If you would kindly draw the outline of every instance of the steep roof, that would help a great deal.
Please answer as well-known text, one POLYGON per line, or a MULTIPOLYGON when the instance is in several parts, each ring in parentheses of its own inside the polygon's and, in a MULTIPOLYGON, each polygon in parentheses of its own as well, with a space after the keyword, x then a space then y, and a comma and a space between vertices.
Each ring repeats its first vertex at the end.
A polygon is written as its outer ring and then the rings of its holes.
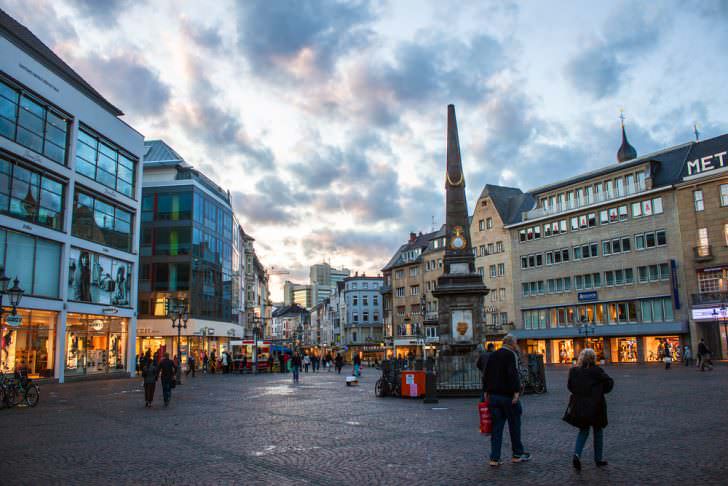
POLYGON ((184 159, 165 142, 162 140, 145 140, 144 144, 145 150, 143 159, 144 163, 163 164, 177 165, 185 163, 184 159))
POLYGON ((122 111, 107 100, 28 29, 9 15, 4 10, 0 9, 0 33, 19 48, 27 53, 50 70, 80 91, 115 116, 119 117, 125 115, 122 111))
POLYGON ((445 226, 443 225, 436 231, 424 234, 420 233, 415 236, 413 241, 409 241, 401 246, 399 248, 387 264, 382 268, 382 272, 403 264, 415 262, 421 259, 419 256, 415 259, 410 261, 405 261, 404 256, 406 252, 418 248, 423 252, 425 252, 431 244, 432 240, 445 235, 445 226))
POLYGON ((479 199, 485 197, 489 197, 493 203, 502 220, 504 225, 514 223, 520 220, 522 212, 530 210, 535 205, 535 200, 531 194, 522 192, 519 188, 486 184, 481 193, 479 199))
POLYGON ((272 314, 272 317, 284 317, 290 315, 305 315, 310 313, 307 310, 301 307, 297 304, 291 304, 293 305, 284 306, 275 310, 272 314))

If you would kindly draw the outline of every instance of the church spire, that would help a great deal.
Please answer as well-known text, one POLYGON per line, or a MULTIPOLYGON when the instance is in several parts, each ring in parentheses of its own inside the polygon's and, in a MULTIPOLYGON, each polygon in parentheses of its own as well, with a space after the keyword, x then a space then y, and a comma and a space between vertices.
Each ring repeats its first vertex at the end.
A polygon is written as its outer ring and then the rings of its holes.
POLYGON ((619 113, 620 115, 622 134, 622 142, 620 147, 617 153, 617 161, 620 163, 630 160, 635 159, 637 155, 636 149, 628 142, 625 129, 624 122, 625 117, 623 111, 619 113))

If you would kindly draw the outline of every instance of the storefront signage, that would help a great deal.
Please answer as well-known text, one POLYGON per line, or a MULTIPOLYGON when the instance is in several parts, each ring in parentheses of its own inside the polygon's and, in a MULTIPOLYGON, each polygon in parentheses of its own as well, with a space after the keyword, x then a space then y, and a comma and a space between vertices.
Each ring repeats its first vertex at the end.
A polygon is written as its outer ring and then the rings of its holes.
POLYGON ((95 319, 97 320, 92 321, 90 325, 91 328, 97 331, 101 331, 103 329, 104 325, 104 321, 99 319, 95 319))
POLYGON ((17 327, 21 325, 22 321, 22 316, 17 314, 13 315, 11 314, 6 317, 6 324, 9 326, 13 327, 17 327))
POLYGON ((114 307, 107 307, 102 310, 102 313, 107 314, 117 314, 119 310, 118 308, 114 307))
POLYGON ((693 160, 689 160, 686 162, 687 172, 687 177, 702 174, 717 169, 723 168, 728 161, 727 151, 723 151, 718 153, 697 158, 693 160))
POLYGON ((579 292, 578 295, 578 301, 581 302, 594 301, 598 299, 598 292, 596 291, 588 291, 586 292, 579 292))
POLYGON ((720 307, 712 307, 710 308, 702 308, 692 309, 692 316, 693 320, 725 320, 728 316, 728 312, 725 310, 721 311, 720 307))

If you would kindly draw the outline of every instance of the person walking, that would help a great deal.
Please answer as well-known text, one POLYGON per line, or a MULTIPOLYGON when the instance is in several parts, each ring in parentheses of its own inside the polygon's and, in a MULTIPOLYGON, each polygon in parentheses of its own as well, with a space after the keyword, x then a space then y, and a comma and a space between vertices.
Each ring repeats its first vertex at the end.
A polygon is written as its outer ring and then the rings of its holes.
POLYGON ((272 354, 273 353, 269 354, 267 362, 268 366, 268 371, 269 373, 273 373, 273 371, 274 359, 272 354))
POLYGON ((209 359, 207 356, 207 351, 203 351, 202 354, 202 372, 207 375, 207 367, 209 364, 209 359))
POLYGON ((354 376, 358 377, 361 376, 361 358, 358 352, 355 352, 353 358, 353 370, 354 376))
POLYGON ((594 438, 594 459, 597 466, 602 467, 608 464, 603 458, 603 429, 608 425, 607 414, 607 405, 604 395, 610 392, 614 386, 614 382, 596 362, 596 352, 589 347, 581 351, 576 366, 570 369, 567 388, 572 394, 564 420, 579 429, 576 441, 572 463, 573 467, 577 470, 581 470, 581 454, 588 438, 590 426, 593 430, 594 438))
POLYGON ((340 353, 337 353, 337 354, 335 358, 335 365, 337 373, 338 374, 340 374, 343 367, 343 358, 340 353))
POLYGON ((285 373, 285 361, 284 354, 281 352, 278 353, 279 366, 280 368, 279 372, 281 373, 285 373))
POLYGON ((684 366, 689 367, 691 363, 692 359, 692 353, 691 349, 689 345, 685 345, 683 349, 683 358, 684 366))
POLYGON ((291 359, 291 368, 293 375, 293 383, 295 384, 299 383, 299 377, 300 369, 302 364, 302 360, 298 352, 296 351, 291 359))
POLYGON ((161 377, 164 403, 165 407, 168 406, 171 399, 171 391, 175 377, 177 367, 173 361, 169 357, 169 353, 164 353, 164 358, 159 362, 158 371, 161 377))
POLYGON ((496 468, 502 464, 501 457, 502 439, 505 423, 508 422, 509 432, 512 448, 512 463, 518 463, 527 461, 531 458, 531 454, 525 451, 521 439, 521 424, 522 406, 519 400, 521 387, 518 360, 517 341, 513 335, 509 334, 503 338, 503 346, 489 356, 485 370, 486 394, 492 419, 491 449, 489 465, 496 468))
POLYGON ((309 372, 309 368, 311 364, 311 360, 308 354, 305 354, 303 358, 303 365, 305 373, 307 373, 309 372))
POLYGON ((665 341, 663 350, 664 354, 664 358, 663 358, 665 365, 665 369, 668 370, 670 369, 672 361, 672 350, 671 346, 669 342, 665 341))
POLYGON ((698 347, 698 355, 700 363, 700 371, 705 371, 706 366, 708 367, 709 371, 713 369, 713 366, 711 356, 711 350, 706 346, 704 338, 701 338, 698 347))
POLYGON ((215 374, 215 370, 217 365, 216 357, 216 353, 215 349, 213 349, 210 354, 209 361, 210 370, 211 374, 215 374))
POLYGON ((488 343, 486 350, 480 353, 476 365, 479 370, 481 374, 482 389, 482 393, 481 400, 485 400, 486 391, 485 380, 485 371, 489 357, 494 351, 494 343, 488 343))
POLYGON ((193 379, 195 376, 195 358, 193 353, 192 353, 188 356, 187 363, 187 367, 186 376, 188 376, 191 372, 193 379))
POLYGON ((144 386, 145 400, 145 407, 151 408, 154 396, 156 386, 156 382, 158 378, 158 367, 151 359, 149 362, 145 362, 142 372, 144 386))

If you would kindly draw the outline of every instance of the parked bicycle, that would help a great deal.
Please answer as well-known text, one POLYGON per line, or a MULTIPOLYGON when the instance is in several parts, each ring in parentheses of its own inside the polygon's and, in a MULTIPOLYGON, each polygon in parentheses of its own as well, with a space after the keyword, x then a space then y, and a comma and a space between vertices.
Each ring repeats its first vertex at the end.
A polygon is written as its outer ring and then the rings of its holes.
POLYGON ((536 362, 529 362, 526 367, 520 367, 519 371, 521 383, 521 394, 530 393, 541 394, 546 391, 546 383, 538 372, 536 362))
POLYGON ((12 377, 0 372, 0 407, 6 407, 10 408, 23 403, 29 407, 34 407, 38 404, 40 397, 40 393, 39 386, 31 381, 33 380, 26 375, 28 374, 21 371, 16 371, 12 377))
POLYGON ((395 369, 391 360, 386 360, 381 363, 382 376, 377 381, 375 385, 375 395, 378 397, 383 397, 390 396, 399 397, 401 393, 401 376, 399 370, 395 369))

